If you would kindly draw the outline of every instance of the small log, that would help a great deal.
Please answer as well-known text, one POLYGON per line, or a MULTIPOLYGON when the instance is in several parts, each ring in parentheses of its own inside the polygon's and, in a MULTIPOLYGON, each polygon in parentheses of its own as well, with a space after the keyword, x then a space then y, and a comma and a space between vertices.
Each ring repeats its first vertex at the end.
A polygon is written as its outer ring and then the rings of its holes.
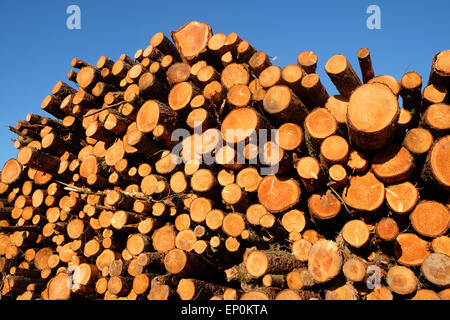
POLYGON ((366 295, 365 299, 368 300, 393 300, 393 296, 392 293, 389 288, 381 284, 379 288, 375 288, 373 291, 366 295))
POLYGON ((441 103, 439 104, 434 104, 428 107, 421 119, 420 126, 425 128, 429 130, 432 134, 435 139, 437 139, 443 136, 450 134, 450 105, 441 103))
POLYGON ((384 201, 385 195, 385 191, 383 183, 378 180, 371 172, 365 174, 360 176, 351 176, 349 186, 344 189, 342 197, 346 204, 352 208, 363 211, 372 212, 378 209, 384 201))
POLYGON ((224 215, 223 211, 222 211, 218 209, 211 209, 207 214, 205 219, 205 223, 208 228, 213 231, 217 231, 218 230, 222 227, 223 221, 225 215, 224 215))
POLYGON ((370 234, 369 233, 369 229, 367 225, 361 220, 351 220, 345 224, 341 232, 343 240, 344 238, 345 243, 354 248, 360 248, 364 246, 368 242, 370 234))
POLYGON ((93 88, 97 82, 101 81, 102 78, 99 70, 96 68, 92 66, 85 66, 87 67, 82 67, 80 71, 78 72, 76 80, 80 87, 88 91, 89 91, 93 88))
POLYGON ((322 188, 322 187, 326 181, 326 178, 322 168, 318 160, 312 157, 303 157, 296 161, 295 167, 299 176, 303 184, 307 191, 314 192, 322 188))
POLYGON ((291 179, 281 179, 272 175, 270 175, 263 178, 259 184, 257 193, 259 202, 266 207, 269 212, 281 212, 286 210, 297 204, 300 198, 300 188, 298 184, 295 180, 291 179))
POLYGON ((441 300, 440 296, 434 291, 433 290, 425 289, 419 289, 411 300, 441 300))
POLYGON ((318 74, 311 73, 302 78, 301 83, 301 95, 307 105, 308 105, 309 109, 313 109, 319 107, 324 107, 329 97, 328 93, 326 89, 321 82, 318 74))
POLYGON ((1 172, 1 182, 8 185, 10 184, 14 184, 18 182, 20 182, 21 178, 24 177, 24 173, 22 164, 17 160, 15 159, 9 159, 4 165, 1 172))
POLYGON ((244 231, 246 226, 245 221, 245 220, 242 214, 234 212, 228 214, 226 214, 223 220, 222 225, 222 229, 224 233, 231 237, 237 237, 244 231))
POLYGON ((250 168, 245 168, 239 171, 239 172, 236 177, 236 184, 240 186, 245 192, 256 192, 258 188, 260 181, 261 183, 262 178, 256 168, 248 167, 250 168))
MULTIPOLYGON (((262 279, 262 282, 263 286, 268 287, 284 287, 286 277, 283 275, 266 274, 262 279)), ((281 301, 282 300, 289 300, 286 294, 280 296, 281 301)))
POLYGON ((391 146, 381 150, 373 157, 372 171, 379 180, 385 183, 399 183, 405 181, 413 171, 414 167, 413 157, 406 148, 398 146, 391 146))
POLYGON ((450 174, 448 168, 447 161, 447 157, 449 150, 448 146, 450 143, 450 136, 445 136, 436 141, 433 145, 427 156, 426 162, 421 175, 422 179, 426 182, 438 187, 439 188, 448 191, 450 190, 450 174))
POLYGON ((289 87, 283 85, 281 86, 275 86, 270 88, 267 92, 263 100, 264 110, 275 120, 281 123, 287 122, 291 122, 302 125, 309 111, 303 103, 292 91, 289 87))
POLYGON ((215 176, 210 169, 201 169, 194 173, 194 174, 191 179, 191 186, 192 190, 201 194, 206 194, 210 193, 214 191, 214 187, 217 185, 217 181, 215 176))
POLYGON ((194 244, 196 243, 197 239, 196 235, 194 233, 191 229, 186 229, 177 233, 177 235, 175 239, 175 247, 179 249, 181 249, 187 252, 191 252, 194 248, 194 244))
POLYGON ((131 147, 137 150, 137 154, 138 153, 144 156, 148 159, 153 159, 157 155, 159 150, 159 146, 152 139, 149 135, 142 132, 138 130, 130 130, 128 134, 126 143, 131 147))
POLYGON ((349 159, 347 163, 347 166, 354 172, 360 173, 365 172, 368 168, 368 161, 363 153, 362 153, 358 151, 354 150, 350 152, 349 159))
POLYGON ((308 207, 310 214, 315 218, 313 219, 324 220, 332 219, 340 213, 341 209, 341 205, 340 201, 336 197, 329 189, 325 192, 312 194, 308 200, 308 207))
POLYGON ((150 44, 151 45, 166 55, 170 55, 175 59, 180 59, 179 54, 176 47, 175 46, 164 33, 160 32, 159 32, 155 34, 151 37, 150 44))
POLYGON ((337 246, 333 241, 323 240, 319 240, 314 244, 309 252, 308 265, 308 270, 315 281, 321 283, 326 282, 333 278, 337 276, 341 269, 342 263, 342 259, 339 250, 337 246), (324 261, 328 261, 325 264, 324 261))
POLYGON ((151 239, 146 236, 139 233, 131 235, 127 238, 127 242, 126 246, 128 250, 132 255, 136 256, 145 251, 149 251, 152 247, 151 243, 151 239))
POLYGON ((249 65, 252 72, 255 76, 259 77, 263 70, 264 70, 270 66, 271 66, 271 62, 268 55, 265 52, 261 51, 256 51, 251 57, 248 62, 249 65))
POLYGON ((281 223, 284 228, 287 232, 302 232, 305 227, 306 223, 306 220, 303 212, 296 209, 294 209, 289 211, 284 214, 281 220, 281 223))
POLYGON ((252 108, 246 107, 232 110, 226 117, 223 121, 221 126, 221 130, 223 138, 226 142, 235 144, 246 141, 253 135, 255 135, 258 130, 268 128, 268 126, 266 122, 258 112, 252 108))
POLYGON ((342 95, 348 98, 350 97, 353 91, 361 85, 361 82, 355 71, 345 56, 341 55, 335 55, 329 59, 325 66, 325 70, 332 81, 340 93, 342 95))
POLYGON ((358 293, 356 289, 350 284, 346 284, 344 285, 339 287, 333 290, 327 290, 325 294, 325 300, 357 300, 358 298, 358 293))
POLYGON ((241 41, 238 46, 237 49, 237 59, 241 62, 248 62, 253 55, 256 51, 254 47, 247 41, 241 41))
POLYGON ((87 66, 93 67, 92 65, 82 60, 77 58, 73 58, 71 61, 71 65, 73 68, 80 69, 84 67, 89 67, 87 66))
POLYGON ((347 132, 347 112, 348 104, 349 100, 343 96, 338 95, 329 97, 324 106, 334 117, 336 120, 339 128, 345 135, 347 132))
POLYGON ((433 144, 434 140, 432 135, 429 130, 422 128, 412 128, 407 132, 403 141, 403 146, 417 159, 424 161, 426 155, 431 148, 433 144))
POLYGON ((200 86, 201 87, 203 87, 209 83, 213 81, 215 81, 220 80, 220 76, 217 70, 213 67, 209 65, 203 67, 198 71, 197 75, 197 79, 200 86))
POLYGON ((413 227, 416 232, 421 235, 425 237, 429 237, 434 238, 443 234, 447 231, 450 221, 450 214, 448 208, 442 204, 438 202, 434 201, 429 201, 425 200, 420 202, 413 211, 410 216, 410 220, 413 227))
POLYGON ((335 164, 343 164, 347 163, 349 155, 350 147, 348 143, 345 139, 340 136, 336 135, 332 135, 324 139, 320 147, 320 156, 321 164, 325 167, 330 167, 335 164))
POLYGON ((432 240, 431 245, 433 252, 439 253, 443 253, 449 255, 448 253, 450 253, 450 238, 447 236, 442 236, 435 238, 432 240))
POLYGON ((422 92, 421 94, 422 84, 422 77, 416 72, 409 72, 404 74, 400 82, 401 88, 400 94, 402 98, 403 103, 403 107, 409 110, 415 110, 415 112, 419 112, 422 98, 422 92))
POLYGON ((154 231, 152 236, 152 240, 153 246, 155 250, 161 253, 164 253, 169 251, 175 248, 175 241, 176 233, 174 228, 172 225, 168 224, 154 231))
POLYGON ((423 89, 422 96, 422 102, 419 114, 423 114, 428 108, 430 105, 444 103, 445 99, 447 95, 448 91, 445 87, 438 85, 434 85, 432 84, 427 86, 423 89))
POLYGON ((278 66, 270 65, 262 71, 258 77, 259 81, 259 84, 265 89, 267 89, 273 86, 283 84, 281 68, 278 66))
POLYGON ((32 147, 26 147, 21 149, 17 157, 17 159, 22 165, 26 165, 30 167, 35 169, 40 170, 47 172, 54 172, 60 162, 59 158, 53 156, 49 154, 32 147))
POLYGON ((156 100, 149 100, 143 104, 139 111, 137 115, 136 122, 138 130, 145 133, 152 132, 159 123, 171 131, 174 129, 179 128, 178 123, 178 117, 176 113, 168 106, 156 100))
POLYGON ((359 63, 361 70, 363 81, 363 83, 366 83, 374 77, 374 72, 373 68, 369 49, 366 48, 362 48, 358 50, 357 54, 359 63))
POLYGON ((208 84, 207 84, 203 90, 203 94, 205 98, 209 100, 212 104, 219 105, 221 104, 224 98, 225 94, 225 89, 223 85, 219 82, 218 81, 214 81, 208 84))
POLYGON ((341 165, 340 164, 336 164, 329 167, 328 172, 330 182, 329 182, 333 188, 337 191, 341 191, 347 184, 348 180, 348 177, 346 169, 341 165))
POLYGON ((323 108, 317 108, 310 113, 305 119, 304 125, 306 144, 310 155, 319 157, 322 142, 328 137, 334 134, 338 128, 337 123, 334 117, 329 113, 327 109, 323 108))
POLYGON ((214 277, 217 273, 215 269, 205 260, 200 256, 192 253, 186 252, 180 249, 176 248, 169 251, 166 255, 164 259, 164 264, 167 271, 171 274, 176 274, 182 277, 191 276, 200 276, 204 279, 210 279, 214 277))
POLYGON ((397 213, 402 214, 410 212, 414 209, 419 200, 419 193, 416 187, 412 183, 408 182, 392 185, 386 188, 386 202, 390 209, 397 213))
MULTIPOLYGON (((309 253, 313 245, 311 242, 305 239, 300 239, 293 242, 291 250, 296 259, 303 262, 307 262, 309 258, 309 253)), ((295 271, 291 271, 290 274, 290 279, 288 280, 292 280, 292 278, 295 274, 295 271)), ((291 284, 290 287, 292 288, 291 284)))
POLYGON ((234 85, 248 85, 250 80, 250 76, 249 72, 245 66, 241 64, 236 63, 232 63, 225 67, 221 74, 221 82, 227 90, 231 89, 234 85))
POLYGON ((423 240, 416 235, 412 233, 400 233, 396 238, 393 246, 394 250, 394 255, 398 263, 407 266, 420 266, 423 262, 426 257, 431 253, 429 249, 429 243, 423 240))
POLYGON ((448 62, 450 58, 450 50, 446 50, 436 54, 433 59, 432 65, 429 77, 429 84, 437 84, 449 86, 450 72, 448 65, 448 62))
POLYGON ((286 273, 295 268, 299 267, 303 265, 303 263, 295 259, 295 258, 291 253, 285 252, 267 252, 259 250, 255 250, 250 253, 247 258, 245 262, 246 269, 250 276, 254 278, 259 278, 266 274, 282 274, 286 273))
POLYGON ((432 253, 424 260, 421 266, 421 271, 426 280, 435 286, 440 287, 448 287, 450 284, 450 280, 449 273, 447 272, 450 266, 450 261, 449 256, 442 253, 432 253))
POLYGON ((297 64, 308 74, 315 73, 316 71, 317 64, 318 60, 317 56, 314 52, 310 51, 304 51, 299 54, 297 58, 297 64))
POLYGON ((248 86, 244 85, 236 85, 231 88, 230 89, 227 94, 227 101, 232 107, 236 108, 245 107, 249 106, 251 100, 251 96, 252 94, 248 86))
MULTIPOLYGON (((224 187, 225 186, 229 184, 231 184, 235 182, 235 176, 234 172, 230 170, 223 169, 219 171, 219 172, 217 175, 217 180, 220 185, 224 187)), ((241 188, 243 188, 242 186, 238 184, 241 188)))
POLYGON ((173 86, 179 83, 188 81, 191 76, 191 67, 189 64, 185 63, 175 63, 170 66, 167 70, 166 74, 167 80, 170 86, 173 86))
POLYGON ((108 282, 108 289, 107 289, 110 294, 117 295, 123 295, 127 293, 131 290, 133 281, 132 278, 117 276, 115 277, 111 277, 108 282))
POLYGON ((417 290, 418 280, 412 270, 406 267, 402 266, 393 266, 387 271, 386 281, 389 287, 389 289, 395 293, 402 295, 408 295, 413 293, 417 290))
POLYGON ((73 70, 69 70, 69 72, 67 74, 67 79, 73 82, 76 82, 76 78, 78 73, 77 72, 73 70))
POLYGON ((47 95, 44 99, 41 104, 41 109, 59 119, 63 119, 67 114, 60 109, 60 106, 62 101, 61 99, 57 97, 52 95, 47 95))

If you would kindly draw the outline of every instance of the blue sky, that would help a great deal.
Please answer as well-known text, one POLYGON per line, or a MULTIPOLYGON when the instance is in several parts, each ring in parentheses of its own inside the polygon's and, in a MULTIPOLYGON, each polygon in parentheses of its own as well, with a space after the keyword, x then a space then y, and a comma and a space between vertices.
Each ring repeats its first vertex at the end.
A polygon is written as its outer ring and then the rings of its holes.
POLYGON ((400 80, 406 71, 417 71, 427 81, 432 58, 435 53, 450 48, 450 24, 448 16, 450 9, 450 0, 406 1, 356 0, 336 1, 326 0, 304 1, 272 1, 218 0, 200 1, 116 1, 93 0, 89 1, 73 0, 14 1, 0 0, 0 95, 1 116, 0 121, 0 167, 8 159, 17 155, 10 139, 16 137, 7 130, 7 124, 14 125, 29 112, 41 113, 40 103, 57 81, 66 79, 72 57, 77 57, 94 64, 101 55, 106 55, 115 60, 123 53, 133 55, 136 50, 147 46, 152 35, 160 31, 168 34, 188 21, 195 20, 210 23, 214 32, 237 32, 243 39, 249 41, 258 49, 278 58, 274 63, 283 66, 296 62, 297 55, 302 51, 313 50, 319 56, 318 73, 331 95, 337 92, 324 72, 324 64, 333 54, 344 54, 360 74, 356 54, 360 47, 370 48, 376 75, 389 74, 400 80), (66 26, 66 8, 73 3, 81 8, 81 30, 68 30, 66 26), (369 14, 365 13, 369 5, 378 5, 381 10, 381 30, 370 30, 365 26, 369 14))

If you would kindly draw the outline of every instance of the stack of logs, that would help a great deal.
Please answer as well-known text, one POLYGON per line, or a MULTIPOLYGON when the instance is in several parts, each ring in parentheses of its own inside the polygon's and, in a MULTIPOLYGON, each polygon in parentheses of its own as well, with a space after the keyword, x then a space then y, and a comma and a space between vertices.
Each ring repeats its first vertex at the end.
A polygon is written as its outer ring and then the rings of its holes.
POLYGON ((171 34, 173 42, 163 33, 154 34, 148 47, 136 51, 133 58, 123 53, 116 62, 103 55, 94 66, 75 57, 67 77, 75 86, 59 81, 40 106, 53 118, 32 113, 9 129, 19 135, 13 144, 19 150, 17 159, 9 159, 2 169, 0 188, 0 299, 232 299, 450 299, 450 240, 449 236, 450 146, 450 49, 434 56, 428 84, 422 89, 422 77, 415 72, 407 72, 399 82, 390 75, 374 75, 369 49, 358 50, 362 80, 344 55, 333 55, 323 67, 341 95, 329 96, 316 72, 317 56, 311 51, 301 53, 296 63, 282 68, 272 64, 272 58, 235 34, 212 33, 210 25, 192 21, 171 34), (273 132, 264 139, 254 140, 254 132, 273 132))

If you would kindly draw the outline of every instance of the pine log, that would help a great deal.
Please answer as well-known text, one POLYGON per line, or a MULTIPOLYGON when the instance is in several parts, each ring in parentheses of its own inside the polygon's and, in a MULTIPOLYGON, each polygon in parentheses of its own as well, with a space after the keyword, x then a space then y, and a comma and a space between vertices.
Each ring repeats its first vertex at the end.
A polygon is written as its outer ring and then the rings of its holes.
POLYGON ((348 131, 352 144, 356 147, 366 151, 371 151, 379 149, 384 146, 391 140, 400 111, 398 101, 392 92, 386 86, 376 83, 364 85, 355 90, 350 99, 347 112, 347 121, 348 131))

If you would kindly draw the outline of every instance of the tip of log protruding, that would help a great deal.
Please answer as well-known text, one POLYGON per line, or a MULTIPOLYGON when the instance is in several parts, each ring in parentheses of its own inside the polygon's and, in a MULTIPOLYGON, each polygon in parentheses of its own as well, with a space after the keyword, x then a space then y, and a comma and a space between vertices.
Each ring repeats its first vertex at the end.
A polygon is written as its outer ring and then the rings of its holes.
POLYGON ((182 58, 188 62, 191 62, 198 58, 200 54, 204 53, 207 49, 208 42, 212 35, 211 26, 205 23, 195 21, 191 21, 186 24, 177 30, 171 32, 172 38, 182 58))

